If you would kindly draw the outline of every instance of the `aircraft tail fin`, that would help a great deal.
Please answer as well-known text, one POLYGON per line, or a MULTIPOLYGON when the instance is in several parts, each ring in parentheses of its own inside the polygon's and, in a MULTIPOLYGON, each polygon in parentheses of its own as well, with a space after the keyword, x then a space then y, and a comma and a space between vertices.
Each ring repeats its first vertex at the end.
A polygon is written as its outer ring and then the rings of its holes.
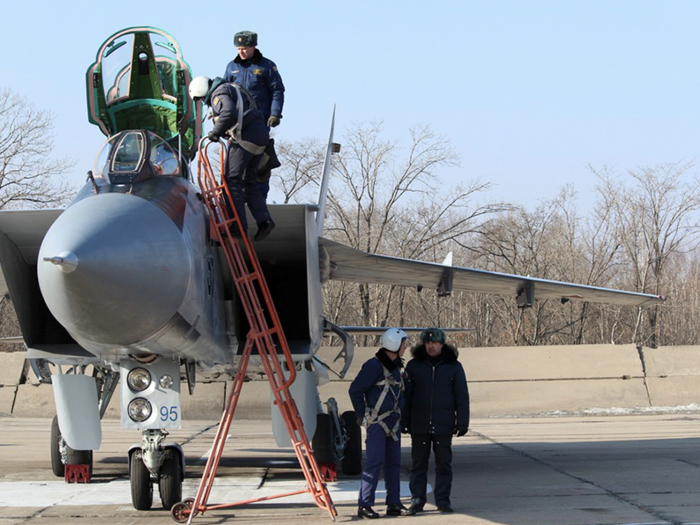
POLYGON ((339 152, 340 145, 333 142, 335 114, 335 106, 334 106, 329 137, 325 154, 323 169, 321 180, 318 204, 319 207, 316 218, 316 224, 318 237, 322 235, 326 210, 328 184, 329 184, 331 161, 331 154, 339 152))

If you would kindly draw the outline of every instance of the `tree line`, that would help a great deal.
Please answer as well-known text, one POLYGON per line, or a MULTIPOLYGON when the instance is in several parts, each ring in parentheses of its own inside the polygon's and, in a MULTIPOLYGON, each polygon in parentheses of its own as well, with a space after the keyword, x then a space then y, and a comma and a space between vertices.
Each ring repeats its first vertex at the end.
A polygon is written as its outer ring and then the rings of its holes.
MULTIPOLYGON (((441 170, 458 164, 459 159, 448 139, 435 135, 428 125, 411 128, 407 144, 385 139, 381 123, 355 124, 343 135, 341 152, 334 156, 324 236, 365 251, 441 263, 448 251, 453 253, 453 265, 668 296, 665 305, 635 308, 570 301, 537 300, 532 308, 518 308, 514 297, 456 292, 440 298, 433 290, 419 290, 393 286, 330 282, 324 284, 327 317, 336 324, 374 326, 437 326, 472 330, 455 338, 461 346, 485 346, 617 343, 633 343, 645 346, 697 344, 698 294, 698 213, 700 209, 700 183, 690 163, 676 163, 633 169, 620 173, 605 167, 587 167, 597 182, 593 210, 585 214, 578 211, 574 188, 565 185, 557 196, 531 210, 517 204, 484 200, 491 185, 477 178, 449 187, 440 177, 441 170)), ((313 202, 318 190, 323 148, 314 138, 295 142, 278 141, 282 165, 272 180, 283 193, 285 202, 313 202)))

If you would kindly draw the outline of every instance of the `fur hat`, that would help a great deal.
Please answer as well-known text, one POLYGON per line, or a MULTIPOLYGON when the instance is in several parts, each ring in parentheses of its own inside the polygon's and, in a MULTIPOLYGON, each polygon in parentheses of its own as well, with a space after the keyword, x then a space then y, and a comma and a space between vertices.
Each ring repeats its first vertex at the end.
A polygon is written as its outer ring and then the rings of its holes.
POLYGON ((234 39, 234 47, 246 47, 257 46, 257 33, 249 31, 242 31, 235 34, 234 39))

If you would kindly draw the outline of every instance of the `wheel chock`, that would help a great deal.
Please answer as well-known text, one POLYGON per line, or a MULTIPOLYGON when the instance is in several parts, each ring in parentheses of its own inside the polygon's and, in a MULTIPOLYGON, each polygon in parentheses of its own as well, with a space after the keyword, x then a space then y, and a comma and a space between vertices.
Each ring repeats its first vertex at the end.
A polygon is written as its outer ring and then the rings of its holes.
POLYGON ((324 481, 328 482, 332 482, 337 481, 337 469, 335 463, 328 463, 324 464, 319 465, 320 474, 324 481))
POLYGON ((90 470, 90 465, 86 464, 77 464, 73 465, 65 465, 65 483, 89 483, 91 479, 90 470))

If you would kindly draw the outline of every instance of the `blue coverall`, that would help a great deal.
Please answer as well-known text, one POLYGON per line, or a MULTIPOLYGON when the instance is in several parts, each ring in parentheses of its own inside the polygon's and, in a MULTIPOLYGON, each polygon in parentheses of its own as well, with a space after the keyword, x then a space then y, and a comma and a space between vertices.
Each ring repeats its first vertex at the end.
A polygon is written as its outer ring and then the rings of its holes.
POLYGON ((400 463, 401 449, 400 432, 401 410, 403 403, 403 380, 401 374, 401 359, 391 360, 381 348, 373 358, 364 363, 360 371, 351 384, 349 394, 356 414, 361 417, 375 410, 381 422, 370 419, 366 434, 366 459, 363 471, 357 505, 361 507, 372 507, 375 502, 375 492, 379 481, 380 471, 383 466, 386 491, 386 504, 400 504, 400 463), (378 384, 384 381, 389 383, 386 394, 381 398, 386 385, 378 384), (381 405, 375 409, 381 399, 381 405))

